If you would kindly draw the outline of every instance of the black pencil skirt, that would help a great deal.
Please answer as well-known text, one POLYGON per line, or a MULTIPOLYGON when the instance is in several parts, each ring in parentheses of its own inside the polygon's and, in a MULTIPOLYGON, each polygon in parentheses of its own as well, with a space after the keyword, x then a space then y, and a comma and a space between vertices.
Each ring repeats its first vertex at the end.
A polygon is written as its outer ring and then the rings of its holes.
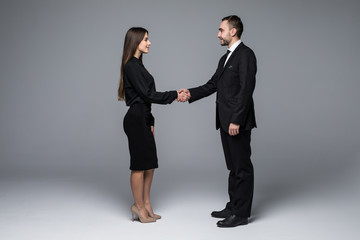
POLYGON ((129 109, 127 113, 124 118, 123 124, 124 130, 128 138, 128 142, 130 154, 130 170, 146 170, 156 168, 158 168, 158 160, 156 150, 155 140, 151 130, 150 122, 151 118, 151 107, 145 104, 133 104, 129 109))

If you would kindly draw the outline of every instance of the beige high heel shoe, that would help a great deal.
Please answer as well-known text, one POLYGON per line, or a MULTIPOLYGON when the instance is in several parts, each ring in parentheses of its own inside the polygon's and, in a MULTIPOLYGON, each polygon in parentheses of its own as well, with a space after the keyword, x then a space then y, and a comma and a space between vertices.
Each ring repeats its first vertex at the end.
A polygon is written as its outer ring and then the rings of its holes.
POLYGON ((132 221, 136 220, 135 219, 135 215, 137 215, 141 223, 147 223, 156 222, 156 219, 151 217, 150 217, 146 219, 145 219, 140 216, 138 208, 134 205, 131 206, 132 217, 132 221))
POLYGON ((151 217, 155 219, 158 220, 156 219, 161 219, 161 216, 154 213, 154 216, 151 217))
POLYGON ((153 213, 155 214, 152 216, 151 216, 149 211, 147 210, 149 209, 146 209, 148 213, 149 216, 157 220, 162 218, 161 217, 161 216, 157 214, 153 213))

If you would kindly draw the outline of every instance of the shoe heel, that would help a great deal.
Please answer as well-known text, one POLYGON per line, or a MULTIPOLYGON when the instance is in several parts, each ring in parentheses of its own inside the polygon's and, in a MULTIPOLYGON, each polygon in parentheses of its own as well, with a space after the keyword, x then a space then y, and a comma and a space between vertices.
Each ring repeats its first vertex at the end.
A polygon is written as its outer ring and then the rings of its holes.
POLYGON ((135 208, 137 207, 133 205, 131 208, 132 216, 132 221, 134 221, 135 217, 133 216, 137 216, 137 217, 141 223, 145 223, 156 222, 156 219, 150 217, 146 219, 141 218, 141 217, 137 208, 135 208))
POLYGON ((131 219, 134 223, 136 216, 137 215, 133 212, 131 212, 132 218, 131 219))

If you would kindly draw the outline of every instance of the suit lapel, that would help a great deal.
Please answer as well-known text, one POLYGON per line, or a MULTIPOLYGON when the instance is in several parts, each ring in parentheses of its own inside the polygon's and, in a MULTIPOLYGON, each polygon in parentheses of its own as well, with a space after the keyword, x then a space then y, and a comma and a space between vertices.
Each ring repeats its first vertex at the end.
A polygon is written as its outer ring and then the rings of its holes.
MULTIPOLYGON (((244 45, 242 41, 235 49, 232 53, 230 57, 226 63, 227 64, 223 67, 221 72, 220 75, 221 76, 224 71, 228 66, 231 61, 234 57, 237 51, 244 45)), ((226 58, 225 60, 222 62, 225 62, 226 58)))
POLYGON ((224 64, 226 60, 226 54, 222 56, 221 61, 221 66, 224 66, 224 64))

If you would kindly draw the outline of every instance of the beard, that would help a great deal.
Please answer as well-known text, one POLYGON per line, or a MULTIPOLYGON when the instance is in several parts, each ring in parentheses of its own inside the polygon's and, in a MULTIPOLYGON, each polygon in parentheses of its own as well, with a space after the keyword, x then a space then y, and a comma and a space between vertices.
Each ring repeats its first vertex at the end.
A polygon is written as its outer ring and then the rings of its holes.
POLYGON ((223 46, 228 46, 229 43, 230 42, 224 39, 221 39, 220 43, 222 47, 223 46))

